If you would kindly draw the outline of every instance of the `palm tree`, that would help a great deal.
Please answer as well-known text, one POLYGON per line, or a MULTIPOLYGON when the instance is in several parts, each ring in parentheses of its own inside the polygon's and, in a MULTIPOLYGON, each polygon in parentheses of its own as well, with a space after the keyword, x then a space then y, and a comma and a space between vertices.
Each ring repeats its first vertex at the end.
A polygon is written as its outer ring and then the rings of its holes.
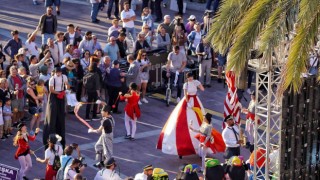
POLYGON ((295 34, 290 41, 290 45, 287 51, 288 58, 282 70, 282 82, 279 90, 282 92, 289 88, 293 88, 294 92, 298 92, 302 84, 303 80, 300 74, 307 71, 307 65, 308 55, 316 43, 316 37, 320 23, 320 0, 223 0, 218 12, 214 19, 208 36, 206 40, 210 41, 216 51, 224 55, 229 47, 227 70, 234 70, 238 76, 246 65, 250 49, 257 48, 259 52, 264 54, 264 59, 266 63, 272 61, 272 54, 278 52, 280 46, 286 46, 285 39, 291 34, 295 34))

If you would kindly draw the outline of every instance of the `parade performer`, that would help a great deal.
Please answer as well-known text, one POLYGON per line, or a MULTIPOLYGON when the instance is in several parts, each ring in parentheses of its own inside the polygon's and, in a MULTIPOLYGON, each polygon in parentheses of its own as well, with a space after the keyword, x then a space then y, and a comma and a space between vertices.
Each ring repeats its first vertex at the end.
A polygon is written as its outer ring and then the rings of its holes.
POLYGON ((169 117, 166 123, 161 132, 158 140, 157 149, 161 149, 163 153, 174 155, 184 156, 188 155, 197 154, 198 149, 199 145, 199 141, 194 138, 197 132, 189 131, 189 123, 193 129, 199 129, 201 123, 202 118, 205 113, 203 106, 200 100, 196 94, 198 88, 204 92, 204 88, 198 80, 193 80, 193 74, 188 72, 187 77, 187 82, 183 86, 185 96, 177 105, 169 117))
POLYGON ((50 134, 55 133, 61 136, 62 138, 61 143, 64 149, 65 145, 65 92, 66 88, 69 88, 68 82, 68 78, 64 75, 63 75, 60 67, 56 67, 55 70, 55 75, 50 78, 49 83, 49 90, 50 92, 47 104, 47 108, 46 112, 47 112, 46 118, 44 123, 43 138, 43 143, 46 147, 47 148, 48 147, 47 142, 49 135, 50 134))
POLYGON ((232 115, 228 115, 223 121, 227 123, 227 127, 222 131, 222 136, 224 141, 226 145, 226 150, 224 156, 224 157, 227 161, 230 157, 235 156, 239 156, 240 154, 240 146, 243 142, 242 138, 241 140, 240 137, 240 131, 238 126, 236 125, 235 124, 234 118, 232 115))
POLYGON ((125 122, 126 134, 125 139, 129 139, 133 141, 135 140, 136 126, 136 122, 137 120, 141 115, 140 109, 138 104, 140 97, 139 93, 137 90, 137 84, 135 83, 131 83, 129 86, 129 93, 122 95, 121 91, 119 94, 120 96, 120 100, 122 100, 127 99, 127 103, 125 107, 125 122), (131 122, 132 128, 131 134, 130 131, 130 126, 129 122, 131 122))
MULTIPOLYGON (((256 104, 255 91, 253 91, 249 94, 251 95, 251 100, 247 109, 242 109, 242 112, 246 114, 246 123, 245 130, 247 138, 246 147, 249 148, 249 149, 251 153, 254 149, 254 137, 255 119, 255 108, 256 104)), ((258 125, 260 121, 261 120, 258 120, 258 125)))
POLYGON ((19 175, 19 180, 22 180, 27 179, 26 175, 28 171, 32 168, 32 160, 30 154, 30 153, 34 153, 30 150, 29 141, 33 141, 36 139, 36 135, 37 135, 40 129, 36 127, 35 134, 32 135, 28 134, 27 130, 27 126, 24 124, 22 123, 18 125, 18 130, 16 135, 13 140, 13 144, 14 146, 18 146, 18 148, 15 154, 15 159, 18 159, 21 167, 20 166, 19 175))
POLYGON ((113 131, 115 124, 115 122, 113 118, 110 114, 111 110, 111 107, 107 105, 104 105, 101 111, 102 118, 100 127, 97 129, 90 129, 89 128, 88 133, 98 133, 102 132, 100 137, 96 144, 95 145, 96 156, 96 160, 100 163, 111 158, 113 155, 113 131))
POLYGON ((205 161, 208 150, 209 147, 214 153, 219 152, 224 152, 225 150, 225 144, 222 137, 220 133, 213 128, 211 124, 212 116, 210 113, 207 113, 204 118, 200 128, 199 130, 192 129, 192 125, 190 125, 190 129, 195 132, 200 133, 195 136, 200 142, 199 147, 199 156, 201 157, 202 161, 202 165, 201 170, 203 171, 205 167, 205 161))

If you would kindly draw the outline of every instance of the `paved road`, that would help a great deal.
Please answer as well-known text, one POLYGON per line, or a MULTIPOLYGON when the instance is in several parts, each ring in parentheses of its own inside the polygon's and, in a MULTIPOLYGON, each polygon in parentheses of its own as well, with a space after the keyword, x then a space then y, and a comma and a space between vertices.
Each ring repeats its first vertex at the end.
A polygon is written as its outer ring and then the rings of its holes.
MULTIPOLYGON (((138 123, 137 132, 137 138, 134 142, 125 140, 123 137, 125 133, 123 114, 118 115, 114 115, 116 122, 114 146, 114 154, 117 161, 120 173, 125 176, 133 176, 138 172, 142 171, 142 167, 148 164, 153 164, 153 166, 162 168, 169 172, 170 179, 174 178, 175 172, 182 163, 196 163, 200 164, 200 159, 196 156, 190 156, 180 159, 176 156, 172 156, 164 154, 160 151, 155 149, 156 142, 161 129, 174 107, 174 105, 166 107, 160 96, 156 94, 149 96, 149 104, 144 104, 141 106, 142 110, 142 116, 138 123)), ((2 0, 0 12, 0 40, 6 40, 10 38, 10 30, 17 29, 21 32, 22 39, 25 39, 27 33, 32 31, 36 27, 39 17, 45 10, 43 6, 33 6, 31 0, 26 1, 14 0, 2 0)), ((91 6, 64 2, 62 6, 61 14, 58 18, 59 26, 59 30, 66 31, 66 25, 70 23, 81 26, 84 31, 91 30, 97 35, 101 43, 106 44, 105 35, 110 24, 110 21, 106 19, 106 12, 100 12, 99 18, 103 21, 99 24, 91 24, 89 15, 91 6)), ((66 135, 67 143, 79 143, 81 151, 89 166, 84 174, 88 179, 92 179, 97 172, 92 166, 95 156, 94 145, 99 135, 87 133, 87 128, 83 125, 72 115, 66 114, 66 135)), ((207 109, 215 114, 213 123, 214 127, 220 130, 222 121, 223 103, 227 89, 222 84, 218 84, 215 79, 212 83, 212 88, 207 89, 199 94, 200 98, 207 109)), ((19 162, 13 159, 15 149, 12 145, 12 137, 4 142, 0 142, 0 162, 15 167, 19 167, 19 162)), ((33 157, 33 167, 28 176, 31 178, 44 178, 45 165, 37 163, 33 157)), ((36 149, 42 146, 41 132, 37 140, 31 143, 32 149, 36 149)), ((203 12, 195 11, 187 11, 186 17, 192 14, 200 17, 203 12)), ((164 14, 168 14, 172 15, 175 13, 164 8, 164 14)), ((92 126, 97 128, 100 122, 89 122, 92 126)), ((40 157, 45 156, 42 149, 36 153, 40 157)), ((248 151, 244 149, 242 151, 245 157, 248 157, 248 151)), ((217 154, 213 156, 223 160, 222 154, 217 154)), ((125 103, 120 103, 120 109, 123 109, 125 103)), ((138 19, 137 28, 141 27, 141 23, 138 19)), ((40 36, 38 36, 37 42, 40 42, 40 36)), ((244 107, 248 104, 244 102, 244 107)))

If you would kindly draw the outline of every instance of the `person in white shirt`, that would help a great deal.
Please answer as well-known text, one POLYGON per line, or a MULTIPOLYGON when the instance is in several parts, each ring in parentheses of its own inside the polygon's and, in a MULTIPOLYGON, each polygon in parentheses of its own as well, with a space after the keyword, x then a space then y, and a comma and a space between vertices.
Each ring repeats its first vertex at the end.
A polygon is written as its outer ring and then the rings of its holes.
POLYGON ((47 43, 47 44, 49 47, 49 49, 51 53, 51 55, 53 59, 55 65, 58 64, 59 56, 59 52, 58 45, 54 43, 54 40, 50 38, 48 38, 47 43))
POLYGON ((91 53, 89 54, 93 54, 94 51, 92 50, 94 50, 92 37, 92 33, 91 31, 87 31, 85 34, 85 37, 84 38, 80 43, 78 48, 81 52, 82 53, 86 50, 87 50, 91 53))
POLYGON ((116 164, 114 158, 110 158, 109 160, 105 161, 105 168, 102 169, 98 171, 94 179, 95 180, 122 180, 122 178, 120 178, 120 177, 115 171, 116 164))
POLYGON ((62 61, 63 61, 63 57, 65 52, 66 45, 64 41, 63 42, 64 37, 64 33, 60 32, 58 33, 57 34, 57 41, 56 39, 55 43, 58 47, 59 56, 58 56, 59 58, 58 59, 54 59, 55 61, 55 66, 60 65, 61 65, 62 61))
POLYGON ((38 157, 36 159, 38 162, 47 164, 46 171, 45 179, 52 179, 56 176, 57 170, 56 172, 53 168, 54 160, 56 155, 61 156, 63 152, 63 148, 59 145, 55 144, 61 140, 61 137, 55 134, 50 134, 48 140, 48 147, 45 152, 45 157, 46 158, 42 159, 38 157))
POLYGON ((65 169, 64 174, 64 180, 74 180, 76 175, 78 174, 82 174, 85 168, 85 166, 80 164, 82 163, 81 160, 77 159, 73 159, 72 163, 65 169))
POLYGON ((125 2, 124 5, 124 9, 121 13, 121 19, 123 22, 123 26, 126 30, 127 36, 128 38, 128 33, 130 33, 132 37, 133 41, 136 41, 136 33, 134 25, 134 20, 135 22, 136 18, 135 12, 131 9, 130 10, 130 6, 129 2, 125 2))
POLYGON ((147 180, 148 178, 148 177, 152 176, 153 171, 153 167, 152 165, 148 165, 143 168, 143 172, 141 173, 136 174, 135 178, 133 179, 136 180, 147 180))
POLYGON ((64 148, 65 144, 65 96, 66 92, 65 91, 66 89, 70 89, 67 76, 62 74, 62 71, 60 67, 56 67, 55 70, 55 75, 50 78, 49 83, 49 92, 50 92, 47 105, 47 115, 44 123, 43 136, 43 142, 45 146, 47 143, 47 139, 49 136, 49 134, 54 132, 58 134, 62 137, 61 143, 64 148))
POLYGON ((35 44, 37 30, 35 30, 35 31, 30 34, 29 32, 28 37, 28 38, 26 42, 25 43, 25 47, 28 49, 27 56, 31 57, 29 56, 34 55, 38 57, 39 55, 39 53, 38 48, 36 42, 35 44))
POLYGON ((235 123, 232 115, 228 115, 225 119, 225 120, 223 121, 227 123, 227 127, 222 131, 222 136, 224 141, 226 145, 226 150, 224 156, 225 159, 228 159, 233 156, 239 156, 240 154, 240 144, 244 143, 243 142, 243 140, 241 140, 239 135, 240 133, 239 127, 235 125, 235 123))

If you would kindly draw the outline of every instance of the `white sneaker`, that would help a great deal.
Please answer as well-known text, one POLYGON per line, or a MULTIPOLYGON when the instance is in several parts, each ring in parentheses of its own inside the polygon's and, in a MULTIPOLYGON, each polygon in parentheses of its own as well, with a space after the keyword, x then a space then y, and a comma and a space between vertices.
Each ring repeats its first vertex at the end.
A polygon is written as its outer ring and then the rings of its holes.
POLYGON ((249 94, 251 94, 251 89, 249 87, 246 92, 249 94))
POLYGON ((139 99, 138 104, 141 105, 142 105, 141 101, 139 99))
POLYGON ((179 103, 181 99, 180 98, 179 96, 176 100, 178 104, 179 103))
POLYGON ((149 103, 148 102, 144 97, 141 101, 145 103, 149 103))

